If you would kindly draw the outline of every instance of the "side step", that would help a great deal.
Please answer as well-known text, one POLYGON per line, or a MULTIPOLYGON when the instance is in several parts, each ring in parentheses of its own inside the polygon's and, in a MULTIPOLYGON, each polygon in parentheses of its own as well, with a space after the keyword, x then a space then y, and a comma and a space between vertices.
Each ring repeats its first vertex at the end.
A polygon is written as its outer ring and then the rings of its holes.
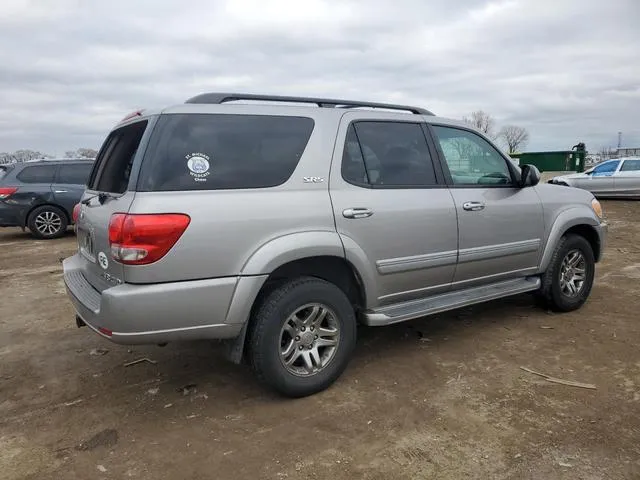
POLYGON ((391 305, 368 311, 364 313, 364 324, 371 326, 382 326, 400 322, 471 305, 540 289, 541 281, 539 277, 534 276, 515 279, 443 294, 430 297, 391 305))

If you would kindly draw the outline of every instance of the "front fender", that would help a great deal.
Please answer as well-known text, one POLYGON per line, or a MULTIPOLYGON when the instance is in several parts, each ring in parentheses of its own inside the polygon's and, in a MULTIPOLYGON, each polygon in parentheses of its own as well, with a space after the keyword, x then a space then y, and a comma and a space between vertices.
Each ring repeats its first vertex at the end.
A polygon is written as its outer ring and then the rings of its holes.
POLYGON ((566 231, 575 226, 580 225, 587 225, 593 227, 600 237, 600 221, 595 214, 587 205, 584 206, 575 206, 567 209, 558 214, 550 229, 545 246, 541 255, 539 272, 544 272, 548 267, 557 244, 566 231))

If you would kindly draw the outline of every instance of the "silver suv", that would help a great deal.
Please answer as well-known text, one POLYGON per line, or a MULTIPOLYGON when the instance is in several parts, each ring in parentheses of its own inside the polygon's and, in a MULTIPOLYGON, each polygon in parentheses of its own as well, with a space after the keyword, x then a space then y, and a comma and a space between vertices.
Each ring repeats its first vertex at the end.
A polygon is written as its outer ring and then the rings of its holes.
POLYGON ((64 280, 77 313, 76 322, 119 344, 145 344, 194 339, 223 339, 232 362, 249 361, 261 382, 288 396, 305 396, 327 388, 345 369, 355 345, 357 325, 383 326, 515 294, 533 291, 559 312, 577 309, 586 301, 594 281, 594 266, 604 250, 606 227, 599 202, 588 191, 539 183, 540 173, 529 165, 518 167, 482 134, 459 122, 438 117, 422 108, 341 100, 210 93, 158 112, 134 112, 113 129, 99 152, 83 199, 76 210, 79 253, 64 261, 64 280))

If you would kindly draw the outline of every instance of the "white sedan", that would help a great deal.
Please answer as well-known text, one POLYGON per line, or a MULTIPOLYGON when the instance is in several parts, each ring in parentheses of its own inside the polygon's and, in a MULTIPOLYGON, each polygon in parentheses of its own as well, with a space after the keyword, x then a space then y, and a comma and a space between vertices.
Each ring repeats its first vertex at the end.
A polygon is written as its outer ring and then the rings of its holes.
POLYGON ((605 161, 584 172, 554 177, 547 183, 569 186, 584 189, 592 192, 595 196, 604 197, 640 198, 640 157, 629 157, 605 161))

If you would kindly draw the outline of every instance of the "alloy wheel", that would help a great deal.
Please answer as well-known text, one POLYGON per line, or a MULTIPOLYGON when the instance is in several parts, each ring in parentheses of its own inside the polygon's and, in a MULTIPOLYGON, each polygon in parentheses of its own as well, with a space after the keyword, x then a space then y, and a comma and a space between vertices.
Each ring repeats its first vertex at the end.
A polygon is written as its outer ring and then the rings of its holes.
POLYGON ((328 306, 317 303, 302 306, 289 316, 281 329, 280 338, 280 358, 287 371, 298 376, 308 376, 316 374, 325 368, 334 359, 340 339, 340 330, 339 323, 335 314, 328 306))

